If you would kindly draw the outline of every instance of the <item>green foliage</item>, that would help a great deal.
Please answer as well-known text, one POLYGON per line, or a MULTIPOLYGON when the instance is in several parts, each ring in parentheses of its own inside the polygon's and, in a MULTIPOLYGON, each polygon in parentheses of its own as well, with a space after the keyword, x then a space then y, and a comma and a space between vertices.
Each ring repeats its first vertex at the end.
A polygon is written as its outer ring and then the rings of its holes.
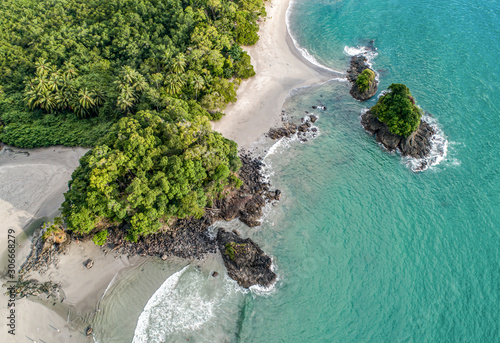
POLYGON ((231 260, 234 260, 235 254, 235 248, 233 246, 234 242, 227 242, 225 246, 225 251, 226 255, 228 255, 231 260))
POLYGON ((364 92, 369 89, 370 86, 375 79, 375 73, 371 69, 367 68, 360 74, 356 80, 356 85, 357 83, 358 89, 362 92, 364 92))
POLYGON ((228 242, 225 246, 225 251, 226 255, 228 255, 231 260, 234 260, 236 252, 237 254, 238 250, 240 250, 245 248, 246 244, 245 243, 228 242))
POLYGON ((100 117, 101 122, 115 123, 120 117, 145 110, 184 112, 184 103, 197 100, 204 111, 190 111, 194 116, 223 111, 227 103, 236 101, 236 90, 241 78, 248 78, 255 74, 249 57, 238 45, 254 44, 258 38, 257 18, 265 14, 263 0, 209 0, 195 1, 173 0, 88 0, 3 0, 0 5, 0 83, 3 89, 0 93, 0 116, 8 133, 5 139, 22 147, 42 146, 50 142, 61 141, 67 144, 96 144, 95 140, 88 137, 73 138, 76 127, 61 129, 39 124, 42 116, 64 117, 56 123, 59 125, 69 117, 82 119, 81 131, 87 131, 86 118, 100 117), (29 112, 31 116, 21 128, 17 122, 5 120, 5 113, 29 112), (58 131, 61 137, 48 139, 42 137, 51 130, 58 131), (42 136, 35 143, 31 129, 42 136), (181 110, 175 110, 180 103, 181 110), (178 100, 174 105, 172 99, 178 100))
POLYGON ((94 235, 92 239, 94 243, 95 244, 100 246, 104 245, 107 239, 108 235, 108 232, 105 228, 105 230, 99 232, 94 235))
POLYGON ((392 133, 405 137, 407 137, 412 133, 417 130, 420 124, 422 113, 421 109, 416 106, 415 101, 406 85, 402 84, 391 84, 388 88, 388 93, 381 97, 379 99, 376 105, 371 108, 371 112, 382 122, 386 123, 392 133))
POLYGON ((201 217, 208 202, 220 197, 227 186, 234 185, 234 172, 238 170, 241 164, 238 157, 236 144, 211 130, 210 124, 205 117, 196 117, 190 122, 170 122, 164 119, 164 115, 149 111, 141 111, 133 116, 122 118, 111 130, 99 146, 88 152, 81 160, 70 181, 70 190, 66 193, 62 209, 69 229, 81 233, 90 233, 99 222, 116 223, 127 222, 131 225, 127 237, 134 242, 140 237, 156 232, 173 216, 183 218, 190 216, 201 217))
POLYGON ((72 114, 59 115, 51 114, 42 114, 34 112, 12 110, 3 112, 2 120, 5 125, 4 129, 0 134, 0 140, 9 145, 18 146, 28 148, 44 147, 56 145, 90 147, 96 144, 97 141, 107 133, 112 124, 99 118, 80 119, 72 114))
POLYGON ((55 217, 53 223, 44 223, 42 229, 44 232, 42 236, 42 238, 44 242, 48 240, 50 238, 52 243, 57 243, 59 244, 66 240, 66 235, 63 227, 62 226, 62 219, 59 217, 55 217))

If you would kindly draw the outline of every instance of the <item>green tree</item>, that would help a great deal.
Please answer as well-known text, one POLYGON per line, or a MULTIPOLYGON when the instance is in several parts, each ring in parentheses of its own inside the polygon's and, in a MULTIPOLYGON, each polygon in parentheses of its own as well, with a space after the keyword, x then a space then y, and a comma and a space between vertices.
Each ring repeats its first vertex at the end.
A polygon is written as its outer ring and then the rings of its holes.
POLYGON ((418 129, 422 115, 422 110, 418 107, 407 86, 403 84, 391 84, 388 88, 388 92, 379 99, 376 105, 371 108, 371 112, 382 122, 386 123, 392 133, 405 137, 407 137, 418 129))

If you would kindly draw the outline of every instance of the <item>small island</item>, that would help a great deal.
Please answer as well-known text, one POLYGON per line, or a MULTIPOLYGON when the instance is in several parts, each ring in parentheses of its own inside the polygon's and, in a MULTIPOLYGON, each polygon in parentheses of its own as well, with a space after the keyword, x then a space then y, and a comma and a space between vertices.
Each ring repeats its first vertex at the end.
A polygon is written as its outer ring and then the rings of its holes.
POLYGON ((366 130, 375 135, 377 141, 390 151, 400 150, 402 156, 409 156, 415 158, 423 158, 429 156, 431 149, 431 139, 435 132, 429 123, 422 120, 423 111, 417 105, 407 86, 403 84, 391 84, 388 88, 387 93, 380 97, 376 105, 361 115, 361 123, 366 130))
POLYGON ((367 58, 362 55, 356 55, 351 58, 350 67, 347 71, 347 78, 352 85, 350 93, 354 98, 361 101, 365 101, 369 99, 375 95, 378 87, 378 83, 375 72, 370 68, 367 62, 367 58))

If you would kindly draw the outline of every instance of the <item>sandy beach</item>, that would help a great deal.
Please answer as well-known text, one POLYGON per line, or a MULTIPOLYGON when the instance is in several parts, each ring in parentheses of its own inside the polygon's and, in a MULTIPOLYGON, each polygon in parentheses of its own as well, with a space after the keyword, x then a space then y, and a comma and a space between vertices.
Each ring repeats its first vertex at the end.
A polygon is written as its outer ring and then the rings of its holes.
MULTIPOLYGON (((286 11, 290 0, 275 0, 266 4, 268 18, 260 23, 260 40, 255 46, 244 48, 250 54, 257 76, 243 82, 238 90, 238 102, 227 106, 225 118, 214 124, 214 129, 236 142, 243 148, 247 148, 272 127, 278 125, 282 106, 288 94, 295 88, 326 81, 338 74, 313 65, 301 56, 294 46, 286 25, 286 11)), ((0 342, 91 342, 93 338, 85 337, 84 333, 88 320, 111 281, 124 270, 141 264, 142 259, 109 254, 105 255, 100 248, 90 243, 77 243, 73 242, 67 254, 60 257, 59 269, 52 266, 44 275, 35 274, 30 276, 41 281, 50 280, 61 283, 66 297, 63 303, 57 304, 21 299, 16 302, 16 336, 9 335, 5 329, 0 330, 0 342), (88 258, 94 258, 94 267, 88 270, 82 264, 88 258)), ((58 215, 71 174, 78 165, 79 159, 88 149, 57 147, 38 149, 21 149, 6 147, 0 153, 0 215, 1 221, 0 250, 3 262, 5 260, 8 229, 14 229, 17 236, 16 262, 18 266, 26 259, 30 249, 29 236, 34 228, 58 215)), ((0 317, 7 318, 7 298, 3 293, 0 297, 0 317)))
MULTIPOLYGON (((45 274, 34 273, 29 276, 42 282, 50 280, 61 283, 66 298, 62 304, 35 300, 23 299, 16 301, 15 311, 16 319, 16 335, 12 336, 5 330, 0 330, 0 342, 28 342, 32 340, 50 342, 88 342, 93 340, 82 334, 87 325, 85 318, 94 311, 97 304, 112 279, 122 270, 140 263, 141 258, 129 259, 125 256, 113 255, 105 255, 102 250, 91 242, 81 243, 73 242, 67 254, 60 256, 59 268, 51 266, 45 274), (84 267, 83 262, 89 258, 94 259, 94 266, 91 270, 84 267)), ((30 239, 31 230, 38 226, 44 221, 48 221, 59 214, 59 208, 64 199, 63 193, 68 189, 68 182, 74 169, 78 166, 80 159, 89 149, 79 148, 56 147, 37 149, 22 149, 7 147, 0 151, 0 216, 2 220, 0 242, 2 261, 5 262, 7 243, 7 230, 14 229, 17 237, 16 258, 17 269, 24 262, 30 250, 30 239)), ((1 302, 1 317, 5 319, 8 315, 7 298, 2 291, 1 302)), ((5 267, 2 262, 2 272, 5 267)))
POLYGON ((241 148, 247 148, 271 128, 279 125, 282 106, 287 96, 293 89, 326 81, 339 75, 329 70, 319 67, 306 60, 295 47, 286 25, 286 14, 290 0, 273 0, 266 4, 267 18, 260 23, 259 41, 253 46, 243 48, 249 53, 256 72, 255 76, 242 82, 237 92, 237 102, 227 106, 224 117, 213 125, 214 129, 221 133, 226 137, 236 141, 241 148))

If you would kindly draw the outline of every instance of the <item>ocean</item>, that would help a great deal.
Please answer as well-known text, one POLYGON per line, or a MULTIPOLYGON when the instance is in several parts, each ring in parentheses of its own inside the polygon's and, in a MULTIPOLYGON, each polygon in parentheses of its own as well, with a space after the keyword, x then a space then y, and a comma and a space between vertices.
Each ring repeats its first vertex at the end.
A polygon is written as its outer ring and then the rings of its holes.
POLYGON ((500 342, 500 143, 500 48, 500 0, 393 1, 362 0, 296 0, 289 9, 288 23, 297 45, 310 60, 333 70, 347 70, 351 54, 366 51, 372 40, 377 52, 370 54, 370 61, 380 80, 379 93, 393 83, 406 83, 431 122, 439 129, 440 155, 426 171, 413 171, 416 162, 385 151, 360 125, 360 112, 376 103, 376 96, 365 103, 352 100, 347 82, 337 80, 293 91, 283 107, 290 116, 300 118, 308 111, 318 115, 319 136, 303 143, 295 139, 261 142, 260 149, 265 151, 266 172, 275 187, 283 191, 279 205, 268 207, 261 227, 250 229, 237 222, 221 224, 255 240, 272 258, 279 280, 272 289, 240 289, 225 273, 220 257, 212 256, 202 263, 148 261, 139 268, 124 272, 109 288, 101 301, 93 323, 96 342, 106 342, 377 342, 500 342), (325 111, 312 110, 312 105, 325 105, 325 111), (215 279, 210 275, 215 269, 222 275, 215 279))

